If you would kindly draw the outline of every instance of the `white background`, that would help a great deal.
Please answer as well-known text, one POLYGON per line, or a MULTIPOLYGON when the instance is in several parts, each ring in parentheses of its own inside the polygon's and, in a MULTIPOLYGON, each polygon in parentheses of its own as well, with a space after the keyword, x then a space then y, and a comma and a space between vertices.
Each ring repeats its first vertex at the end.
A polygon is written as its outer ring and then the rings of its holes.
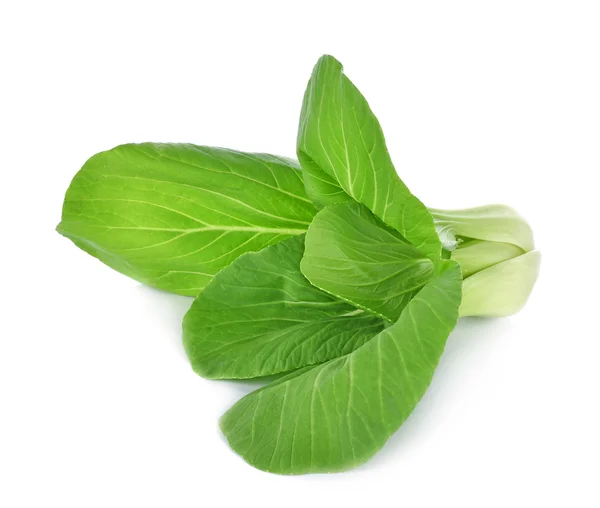
POLYGON ((600 312, 598 178, 600 167, 600 4, 595 1, 351 2, 305 1, 34 2, 4 1, 0 10, 0 207, 1 211, 0 428, 0 507, 175 507, 228 506, 579 507, 600 507, 600 312), (191 300, 151 290, 105 267, 53 231, 60 218, 62 196, 74 174, 90 155, 128 141, 181 141, 293 156, 301 98, 314 63, 323 52, 338 57, 381 121, 398 171, 411 190, 431 207, 462 207, 497 202, 513 205, 532 223, 543 258, 541 276, 526 309, 510 319, 461 321, 451 337, 431 388, 411 418, 370 463, 349 473, 285 478, 254 470, 230 450, 216 427, 219 416, 250 388, 250 384, 205 381, 190 370, 180 342, 180 322, 191 300))

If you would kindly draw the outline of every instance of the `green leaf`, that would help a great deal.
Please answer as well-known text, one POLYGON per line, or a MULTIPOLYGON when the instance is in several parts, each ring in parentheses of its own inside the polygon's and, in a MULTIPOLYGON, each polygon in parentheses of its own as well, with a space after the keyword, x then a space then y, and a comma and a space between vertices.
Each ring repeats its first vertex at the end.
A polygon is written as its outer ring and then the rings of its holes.
POLYGON ((304 172, 304 180, 309 196, 322 207, 330 204, 355 200, 365 205, 383 221, 401 233, 407 240, 433 259, 441 258, 441 245, 431 216, 426 208, 408 189, 399 178, 392 163, 380 125, 365 99, 343 72, 341 63, 331 56, 323 56, 316 65, 306 90, 302 108, 297 143, 297 153, 304 172))
POLYGON ((113 268, 145 284, 176 293, 193 296, 197 295, 217 272, 245 252, 256 251, 291 236, 304 233, 316 211, 305 192, 299 167, 291 160, 264 154, 251 154, 229 150, 184 144, 165 144, 146 143, 124 145, 93 156, 76 175, 66 194, 61 222, 57 230, 81 248, 113 268))
POLYGON ((411 299, 431 278, 434 272, 434 263, 408 242, 396 231, 388 227, 364 206, 354 201, 328 206, 316 215, 307 232, 305 253, 301 263, 302 272, 312 284, 357 306, 394 322, 398 319, 402 310, 411 299))
POLYGON ((210 378, 243 378, 260 377, 293 370, 308 365, 314 365, 351 352, 382 330, 384 326, 382 319, 367 314, 327 294, 311 285, 301 273, 299 266, 304 248, 304 236, 290 238, 256 253, 244 254, 215 276, 195 301, 184 318, 183 329, 184 346, 194 370, 202 376, 210 378))
POLYGON ((302 369, 246 396, 223 415, 220 425, 232 448, 253 466, 266 471, 285 474, 328 472, 345 470, 363 463, 376 453, 409 416, 429 386, 449 334, 456 324, 461 296, 461 273, 454 261, 438 261, 438 273, 404 309, 398 321, 351 354, 312 368, 302 369))

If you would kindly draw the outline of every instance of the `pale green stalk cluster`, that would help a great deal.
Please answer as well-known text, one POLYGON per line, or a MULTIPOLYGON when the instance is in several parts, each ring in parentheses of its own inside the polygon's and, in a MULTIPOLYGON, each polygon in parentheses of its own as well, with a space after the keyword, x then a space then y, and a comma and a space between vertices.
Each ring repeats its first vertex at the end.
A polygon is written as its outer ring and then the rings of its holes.
POLYGON ((537 279, 541 257, 540 252, 535 250, 532 230, 527 222, 513 209, 505 205, 489 205, 462 210, 450 210, 430 209, 442 242, 451 253, 451 258, 460 264, 463 277, 463 293, 459 316, 478 316, 503 317, 517 313, 525 304, 537 279))

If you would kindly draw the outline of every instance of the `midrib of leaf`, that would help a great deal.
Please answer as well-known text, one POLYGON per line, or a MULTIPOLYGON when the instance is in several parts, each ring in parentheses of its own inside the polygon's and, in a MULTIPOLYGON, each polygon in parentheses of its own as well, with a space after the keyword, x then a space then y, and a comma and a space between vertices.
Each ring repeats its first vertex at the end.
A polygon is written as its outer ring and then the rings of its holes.
MULTIPOLYGON (((123 176, 119 176, 120 178, 135 179, 150 181, 154 181, 158 183, 187 186, 193 188, 199 191, 204 192, 229 200, 249 209, 253 212, 281 221, 286 221, 301 224, 308 226, 309 222, 278 216, 262 210, 260 210, 240 200, 215 191, 196 186, 192 186, 187 184, 175 184, 158 180, 149 179, 145 177, 123 176)), ((70 199, 67 201, 124 201, 137 202, 135 200, 120 198, 79 198, 77 199, 70 199)), ((168 209, 176 213, 184 214, 176 210, 161 206, 151 202, 138 201, 142 203, 168 209)), ((199 220, 189 216, 189 217, 197 221, 199 220)))
MULTIPOLYGON (((356 113, 356 108, 353 106, 352 110, 354 114, 355 122, 358 127, 358 133, 366 153, 367 153, 372 171, 372 177, 374 193, 373 199, 373 203, 376 204, 378 203, 378 188, 379 188, 376 177, 377 173, 375 167, 372 157, 373 152, 375 148, 377 142, 377 138, 375 138, 374 143, 372 150, 368 150, 363 134, 363 128, 366 123, 361 126, 360 127, 356 113)), ((382 216, 382 220, 386 221, 386 209, 383 210, 382 216)))
MULTIPOLYGON (((256 226, 231 226, 211 225, 199 228, 163 228, 139 226, 113 226, 95 225, 91 226, 85 224, 86 227, 92 227, 110 230, 134 230, 176 232, 187 234, 208 231, 229 231, 254 232, 268 234, 280 234, 297 235, 306 233, 306 229, 274 228, 268 228, 256 226)), ((82 224, 81 222, 75 221, 62 221, 61 224, 82 224)))
MULTIPOLYGON (((278 330, 266 333, 260 333, 250 336, 244 338, 234 342, 227 343, 221 347, 211 350, 209 354, 211 357, 214 354, 227 349, 234 349, 241 345, 252 341, 259 337, 264 337, 263 343, 267 343, 272 342, 284 335, 300 329, 314 325, 316 321, 324 325, 338 320, 344 317, 348 317, 349 313, 345 312, 338 315, 324 317, 317 320, 294 320, 281 318, 280 321, 297 321, 297 324, 293 325, 282 330, 278 330)), ((253 322, 269 321, 277 320, 278 318, 268 318, 263 319, 254 319, 253 322)), ((357 324, 363 317, 365 321, 369 321, 370 316, 366 314, 356 319, 357 324)), ((228 321, 227 325, 247 323, 245 319, 244 321, 228 321)), ((311 340, 311 337, 305 337, 303 341, 311 340)), ((339 302, 330 302, 334 304, 339 305, 339 302)), ((305 302, 296 302, 300 304, 305 302)), ((316 305, 320 302, 314 302, 316 305)))

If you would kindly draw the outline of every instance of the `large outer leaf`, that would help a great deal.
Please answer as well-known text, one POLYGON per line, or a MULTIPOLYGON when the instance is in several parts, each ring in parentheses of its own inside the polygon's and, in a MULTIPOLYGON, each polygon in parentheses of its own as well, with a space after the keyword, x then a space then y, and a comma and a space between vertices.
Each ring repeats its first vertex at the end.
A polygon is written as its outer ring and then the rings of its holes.
POLYGON ((298 166, 293 161, 264 154, 250 154, 223 149, 181 144, 163 144, 145 143, 125 145, 100 153, 89 159, 73 180, 66 194, 61 222, 57 229, 81 248, 115 269, 141 282, 176 293, 194 296, 211 280, 212 276, 244 252, 256 251, 290 236, 304 233, 316 210, 306 196, 298 166))
POLYGON ((386 223, 396 229, 410 242, 433 259, 440 258, 441 246, 431 215, 426 208, 408 189, 398 177, 391 160, 380 125, 365 99, 343 72, 341 63, 331 56, 323 56, 316 65, 305 92, 300 121, 297 144, 297 153, 304 172, 305 185, 309 196, 321 206, 353 199, 365 205, 386 223))
POLYGON ((408 305, 397 322, 351 354, 312 368, 302 369, 246 396, 233 406, 221 419, 221 427, 232 448, 253 466, 266 471, 287 474, 340 471, 359 465, 374 455, 409 416, 428 387, 445 345, 447 337, 456 324, 461 295, 461 273, 454 261, 439 261, 439 274, 408 305))
POLYGON ((354 201, 329 206, 318 213, 309 227, 306 237, 305 253, 301 263, 301 271, 313 285, 395 323, 403 308, 412 298, 432 277, 434 270, 434 263, 408 242, 396 231, 385 225, 364 206, 354 201))
POLYGON ((256 253, 244 254, 215 276, 196 300, 184 318, 184 346, 195 371, 208 378, 246 378, 270 375, 324 362, 350 352, 363 344, 384 328, 382 319, 367 314, 327 294, 311 285, 301 273, 299 266, 304 248, 304 236, 290 238, 256 253))

